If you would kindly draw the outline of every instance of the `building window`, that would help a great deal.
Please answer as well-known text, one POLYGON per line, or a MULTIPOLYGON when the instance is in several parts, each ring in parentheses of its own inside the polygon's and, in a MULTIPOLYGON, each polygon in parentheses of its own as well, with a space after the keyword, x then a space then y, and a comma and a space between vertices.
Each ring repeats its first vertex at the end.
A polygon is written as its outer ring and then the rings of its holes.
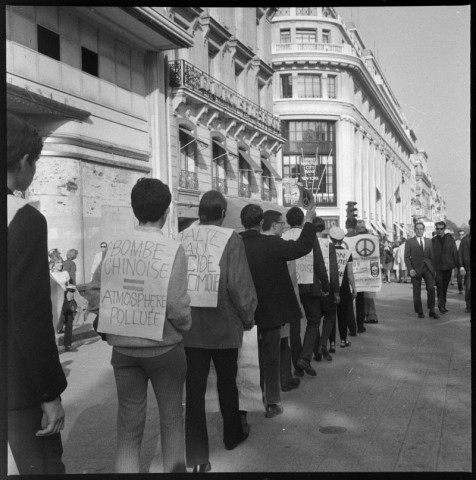
POLYGON ((328 78, 328 98, 332 98, 333 99, 337 98, 336 85, 336 80, 337 78, 338 77, 329 75, 328 78))
POLYGON ((282 121, 282 135, 289 141, 283 145, 283 153, 297 154, 308 153, 312 155, 316 155, 316 149, 321 154, 330 152, 335 147, 335 122, 311 120, 293 121, 282 121))
POLYGON ((199 190, 196 162, 196 141, 191 132, 180 127, 179 132, 180 163, 180 172, 179 183, 180 187, 196 190, 199 190))
POLYGON ((281 81, 281 98, 292 98, 293 94, 292 89, 292 74, 282 74, 284 75, 280 75, 281 81))
POLYGON ((242 155, 239 148, 239 170, 240 174, 239 185, 239 197, 251 198, 251 177, 252 171, 249 164, 247 163, 245 159, 242 155))
POLYGON ((322 43, 331 43, 331 34, 330 30, 323 30, 322 33, 322 43))
POLYGON ((56 60, 60 60, 60 39, 58 34, 50 30, 39 25, 37 25, 38 52, 50 57, 56 60))
POLYGON ((296 29, 296 42, 299 43, 316 43, 316 30, 312 29, 296 29))
POLYGON ((81 51, 82 69, 84 72, 88 73, 97 77, 98 75, 98 54, 84 47, 81 47, 81 51))
POLYGON ((280 43, 291 43, 291 33, 290 29, 281 29, 280 32, 280 43))
POLYGON ((321 98, 321 76, 314 74, 298 74, 298 98, 321 98))
POLYGON ((228 194, 227 185, 227 152, 225 148, 218 139, 214 138, 212 142, 212 188, 224 194, 228 194))
POLYGON ((271 174, 269 170, 263 162, 261 162, 262 174, 262 185, 261 194, 262 200, 269 201, 271 201, 272 196, 271 195, 272 178, 271 174))

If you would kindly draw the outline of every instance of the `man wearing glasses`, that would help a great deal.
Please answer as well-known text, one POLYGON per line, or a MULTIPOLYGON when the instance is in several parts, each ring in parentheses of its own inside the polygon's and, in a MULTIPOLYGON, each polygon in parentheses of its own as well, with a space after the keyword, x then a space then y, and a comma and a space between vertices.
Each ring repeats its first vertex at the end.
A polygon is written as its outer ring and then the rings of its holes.
POLYGON ((101 251, 97 253, 96 252, 91 269, 90 281, 92 281, 93 276, 96 269, 99 265, 107 248, 107 243, 102 241, 100 245, 101 251))
POLYGON ((422 222, 417 222, 414 227, 416 236, 405 242, 405 263, 411 277, 413 286, 413 298, 415 311, 418 315, 418 318, 424 318, 423 308, 421 298, 421 285, 422 277, 425 281, 427 294, 427 304, 429 311, 429 316, 438 319, 439 317, 434 310, 435 306, 435 298, 434 279, 435 271, 433 263, 433 259, 432 244, 431 240, 423 237, 425 226, 422 222))
POLYGON ((448 286, 450 282, 452 272, 455 267, 459 267, 458 253, 455 241, 451 234, 445 232, 446 225, 444 221, 435 222, 436 235, 432 239, 433 259, 436 272, 436 281, 438 302, 438 306, 440 313, 444 314, 448 312, 446 308, 447 294, 448 286))

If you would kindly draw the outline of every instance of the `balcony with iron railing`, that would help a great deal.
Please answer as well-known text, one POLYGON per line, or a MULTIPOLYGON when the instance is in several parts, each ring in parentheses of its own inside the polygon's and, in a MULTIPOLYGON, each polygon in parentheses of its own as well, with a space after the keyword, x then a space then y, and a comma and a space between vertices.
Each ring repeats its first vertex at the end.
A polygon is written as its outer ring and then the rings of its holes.
POLYGON ((227 179, 219 178, 214 177, 212 180, 212 189, 219 192, 223 194, 228 194, 228 190, 227 179))
POLYGON ((181 170, 179 178, 179 187, 194 190, 199 190, 199 186, 197 173, 196 172, 192 172, 185 170, 181 170))
POLYGON ((169 62, 169 72, 170 76, 169 83, 170 87, 175 88, 184 88, 189 90, 194 94, 203 98, 205 102, 214 104, 222 110, 226 111, 236 118, 240 119, 264 130, 269 134, 280 136, 280 122, 279 118, 241 95, 231 88, 227 86, 185 60, 176 60, 169 62))
POLYGON ((355 49, 351 45, 345 44, 320 43, 308 42, 296 42, 294 43, 279 43, 273 44, 272 51, 273 54, 284 53, 307 52, 326 52, 350 55, 356 55, 355 49))

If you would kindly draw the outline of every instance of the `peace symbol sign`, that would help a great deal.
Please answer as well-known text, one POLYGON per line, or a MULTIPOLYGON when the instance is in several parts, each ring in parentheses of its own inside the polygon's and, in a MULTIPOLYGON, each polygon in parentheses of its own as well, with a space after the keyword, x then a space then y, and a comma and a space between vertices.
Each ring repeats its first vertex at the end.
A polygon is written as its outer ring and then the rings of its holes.
POLYGON ((372 255, 372 254, 375 250, 375 243, 371 240, 366 238, 359 240, 356 244, 355 249, 358 254, 363 257, 367 257, 372 255))

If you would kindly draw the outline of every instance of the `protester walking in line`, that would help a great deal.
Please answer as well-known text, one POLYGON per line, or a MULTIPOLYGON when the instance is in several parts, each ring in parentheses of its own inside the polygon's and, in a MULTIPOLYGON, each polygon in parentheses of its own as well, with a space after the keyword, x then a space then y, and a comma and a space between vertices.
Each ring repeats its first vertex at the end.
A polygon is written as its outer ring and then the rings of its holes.
POLYGON ((429 316, 436 319, 440 317, 435 312, 435 286, 434 282, 435 272, 433 261, 432 244, 432 240, 423 237, 425 226, 422 222, 416 222, 414 226, 415 237, 409 239, 405 244, 405 262, 412 280, 414 309, 419 318, 424 318, 423 308, 421 298, 421 282, 423 277, 425 282, 427 293, 427 306, 429 310, 429 316))
MULTIPOLYGON (((280 362, 280 374, 281 390, 285 392, 297 388, 300 384, 300 378, 294 378, 292 374, 292 359, 291 348, 289 343, 290 329, 290 324, 286 324, 281 327, 280 362)), ((261 233, 264 235, 273 235, 281 237, 286 223, 283 219, 281 212, 273 210, 266 210, 263 215, 263 223, 261 233)), ((299 291, 297 283, 297 278, 296 274, 295 261, 288 263, 288 268, 295 292, 299 297, 299 291)))
POLYGON ((201 199, 198 210, 199 222, 180 233, 178 237, 182 243, 189 258, 189 281, 192 310, 192 326, 185 336, 185 348, 187 359, 186 394, 186 452, 187 464, 195 473, 206 472, 210 470, 208 437, 205 406, 205 396, 211 360, 216 370, 218 397, 223 423, 223 441, 227 450, 234 449, 249 436, 250 428, 245 418, 241 419, 239 408, 239 393, 236 385, 238 352, 242 344, 243 332, 253 327, 257 298, 242 239, 231 229, 221 227, 226 214, 227 201, 219 191, 207 191, 201 199), (208 278, 213 278, 211 291, 196 289, 197 276, 200 272, 208 278))
MULTIPOLYGON (((111 240, 111 248, 104 257, 101 275, 101 285, 106 293, 100 300, 98 331, 106 334, 108 343, 113 346, 111 362, 116 383, 118 397, 116 473, 138 473, 140 469, 140 453, 146 417, 148 382, 152 384, 159 410, 161 443, 164 473, 186 473, 182 400, 187 366, 182 336, 191 326, 190 298, 187 292, 187 257, 180 243, 168 238, 162 231, 168 215, 171 198, 169 187, 157 179, 140 178, 131 190, 131 207, 140 224, 135 229, 111 240), (141 286, 145 300, 141 303, 139 299, 135 309, 140 318, 147 317, 149 321, 120 321, 107 293, 111 289, 127 291, 130 280, 137 280, 132 284, 141 286), (120 269, 111 266, 120 264, 129 269, 132 258, 133 263, 150 266, 123 274, 120 269), (127 246, 136 245, 134 249, 127 246)), ((130 313, 126 310, 121 310, 125 316, 130 313)))
POLYGON ((25 200, 13 195, 14 190, 24 191, 29 187, 35 175, 36 167, 43 145, 40 135, 31 125, 11 114, 7 114, 6 132, 7 154, 7 218, 8 222, 7 279, 8 294, 7 299, 7 351, 8 369, 7 390, 8 412, 8 474, 37 475, 66 474, 62 458, 63 450, 60 432, 64 428, 65 415, 60 396, 68 385, 59 358, 52 320, 52 306, 50 296, 50 278, 48 266, 47 225, 45 217, 25 200))
POLYGON ((265 407, 265 417, 270 418, 284 412, 280 402, 280 350, 281 326, 301 317, 301 311, 294 292, 287 265, 287 261, 302 257, 311 251, 315 234, 315 227, 310 223, 315 215, 315 209, 310 209, 306 214, 304 227, 300 236, 296 241, 286 241, 276 236, 265 236, 260 233, 263 221, 263 210, 258 204, 247 204, 240 213, 241 222, 246 231, 240 233, 243 239, 249 266, 258 297, 258 304, 255 314, 255 321, 258 328, 258 345, 260 368, 260 379, 265 407))
POLYGON ((341 228, 334 226, 329 231, 329 235, 335 249, 340 253, 344 249, 343 261, 339 262, 339 284, 340 301, 337 305, 337 317, 340 340, 340 347, 347 347, 351 346, 351 342, 347 340, 347 332, 349 323, 353 317, 353 301, 357 295, 353 273, 352 262, 352 255, 350 251, 347 253, 342 244, 345 234, 341 228))
MULTIPOLYGON (((459 258, 460 272, 464 277, 465 295, 466 313, 471 313, 471 232, 469 232, 461 241, 459 249, 459 258)), ((469 225, 471 225, 471 220, 468 221, 469 225)))

